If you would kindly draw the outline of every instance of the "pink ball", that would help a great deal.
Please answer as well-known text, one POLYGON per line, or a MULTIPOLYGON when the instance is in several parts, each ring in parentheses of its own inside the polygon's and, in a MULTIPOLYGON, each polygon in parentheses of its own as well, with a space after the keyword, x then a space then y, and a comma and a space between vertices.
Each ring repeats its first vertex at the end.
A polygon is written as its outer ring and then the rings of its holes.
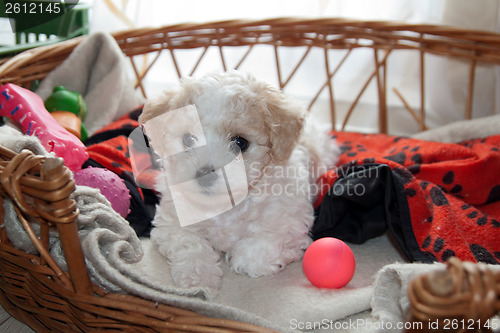
POLYGON ((346 243, 338 239, 330 237, 326 237, 317 240, 308 247, 303 258, 303 270, 308 280, 315 286, 319 288, 340 288, 346 285, 351 279, 355 270, 355 258, 353 252, 346 243))
POLYGON ((111 204, 112 208, 124 218, 130 213, 130 193, 123 180, 113 172, 107 169, 101 168, 87 167, 89 168, 82 169, 74 173, 74 179, 77 185, 82 185, 100 189, 101 193, 106 197, 111 204))

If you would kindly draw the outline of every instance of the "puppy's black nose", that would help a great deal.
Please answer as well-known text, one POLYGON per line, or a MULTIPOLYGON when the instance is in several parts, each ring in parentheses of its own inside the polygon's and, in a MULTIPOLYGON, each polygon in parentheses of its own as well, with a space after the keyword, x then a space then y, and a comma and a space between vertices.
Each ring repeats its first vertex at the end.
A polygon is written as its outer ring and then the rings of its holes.
POLYGON ((206 165, 197 170, 196 175, 196 177, 198 184, 204 187, 209 187, 213 185, 216 180, 217 180, 218 176, 213 167, 209 165, 206 165))

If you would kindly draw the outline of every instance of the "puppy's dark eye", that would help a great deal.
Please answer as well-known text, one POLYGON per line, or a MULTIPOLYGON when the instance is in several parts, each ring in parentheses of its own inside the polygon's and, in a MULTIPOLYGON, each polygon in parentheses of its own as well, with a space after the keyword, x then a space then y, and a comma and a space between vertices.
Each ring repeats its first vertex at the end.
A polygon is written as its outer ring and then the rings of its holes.
POLYGON ((249 145, 249 141, 244 138, 240 136, 236 136, 232 138, 231 139, 231 147, 234 152, 237 153, 240 151, 243 153, 244 152, 248 149, 249 145))
POLYGON ((185 133, 183 137, 183 144, 185 148, 191 148, 196 144, 197 140, 196 136, 195 136, 190 133, 185 133))

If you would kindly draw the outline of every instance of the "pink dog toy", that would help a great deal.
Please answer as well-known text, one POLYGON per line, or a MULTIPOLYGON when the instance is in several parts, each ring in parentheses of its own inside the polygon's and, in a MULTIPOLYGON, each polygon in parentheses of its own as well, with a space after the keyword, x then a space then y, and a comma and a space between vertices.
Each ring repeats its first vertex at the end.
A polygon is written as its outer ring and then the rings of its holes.
POLYGON ((74 173, 74 178, 77 185, 83 185, 95 188, 100 189, 102 195, 106 197, 111 204, 112 208, 124 218, 130 213, 130 193, 123 180, 113 172, 107 169, 99 168, 89 167, 74 173))
POLYGON ((41 142, 44 147, 49 153, 53 152, 55 155, 64 159, 65 163, 73 172, 81 169, 82 164, 88 159, 88 155, 82 142, 75 136, 62 127, 50 114, 45 108, 43 100, 36 94, 22 87, 12 84, 6 84, 0 87, 0 116, 4 116, 9 118, 18 123, 25 134, 37 137, 41 142))

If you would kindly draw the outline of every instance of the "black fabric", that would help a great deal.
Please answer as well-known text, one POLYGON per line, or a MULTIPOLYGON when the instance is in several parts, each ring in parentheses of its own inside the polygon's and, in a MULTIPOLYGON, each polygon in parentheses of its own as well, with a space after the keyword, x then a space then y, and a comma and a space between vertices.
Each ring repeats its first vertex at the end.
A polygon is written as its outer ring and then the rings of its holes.
POLYGON ((411 225, 409 209, 403 184, 406 179, 385 164, 364 164, 360 165, 346 165, 338 171, 339 177, 324 197, 315 211, 315 222, 311 231, 313 239, 318 239, 324 237, 334 237, 350 243, 360 244, 371 238, 382 235, 389 226, 399 244, 404 244, 403 235, 400 225, 411 225), (401 223, 404 218, 407 223, 401 223))

